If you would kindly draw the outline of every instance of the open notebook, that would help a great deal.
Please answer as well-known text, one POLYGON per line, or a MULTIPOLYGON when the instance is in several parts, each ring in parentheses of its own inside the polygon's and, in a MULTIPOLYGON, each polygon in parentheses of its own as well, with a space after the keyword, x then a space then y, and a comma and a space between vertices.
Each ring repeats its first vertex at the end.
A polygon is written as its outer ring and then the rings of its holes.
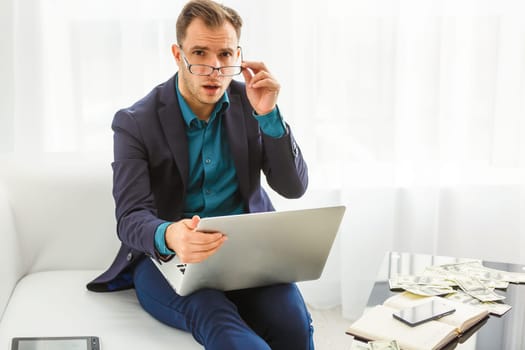
POLYGON ((201 219, 198 230, 203 231, 221 231, 227 235, 228 239, 216 253, 202 262, 194 264, 181 264, 177 257, 166 263, 159 263, 153 260, 168 281, 179 295, 187 295, 199 289, 208 288, 223 290, 232 290, 262 286, 280 283, 313 280, 320 277, 342 220, 345 210, 344 206, 329 207, 284 211, 246 214, 206 218, 201 219))
POLYGON ((388 298, 382 305, 377 305, 368 310, 348 328, 347 333, 361 339, 372 340, 396 340, 403 350, 430 350, 439 349, 467 333, 488 317, 488 311, 477 307, 437 297, 426 297, 418 296, 408 292, 404 292, 388 298), (432 299, 436 299, 451 305, 456 311, 437 320, 430 321, 414 327, 409 326, 395 319, 392 314, 398 310, 427 302, 432 299))

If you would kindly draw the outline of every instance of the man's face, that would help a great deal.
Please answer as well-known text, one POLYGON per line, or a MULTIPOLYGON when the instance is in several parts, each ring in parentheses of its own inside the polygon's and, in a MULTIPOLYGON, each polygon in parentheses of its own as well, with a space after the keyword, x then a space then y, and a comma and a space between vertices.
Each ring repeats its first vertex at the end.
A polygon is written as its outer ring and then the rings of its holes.
POLYGON ((199 118, 207 118, 213 109, 215 104, 221 97, 233 78, 231 77, 224 77, 216 70, 209 76, 198 76, 189 72, 183 57, 185 56, 189 64, 203 64, 215 67, 240 65, 239 58, 238 39, 234 27, 228 22, 217 28, 208 28, 201 19, 194 19, 187 29, 186 36, 180 48, 175 45, 171 48, 179 68, 179 90, 189 105, 199 118))

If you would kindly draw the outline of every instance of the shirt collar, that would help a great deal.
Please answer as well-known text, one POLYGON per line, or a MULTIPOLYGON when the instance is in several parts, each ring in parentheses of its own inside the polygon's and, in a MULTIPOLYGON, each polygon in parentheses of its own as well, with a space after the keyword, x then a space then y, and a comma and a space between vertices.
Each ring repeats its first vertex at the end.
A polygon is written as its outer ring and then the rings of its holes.
MULTIPOLYGON (((178 100, 185 123, 189 127, 196 124, 200 125, 201 122, 193 112, 181 94, 178 85, 178 72, 175 77, 175 88, 178 100)), ((214 109, 211 114, 208 123, 212 122, 215 118, 218 115, 229 107, 230 101, 226 91, 216 104, 214 109)))

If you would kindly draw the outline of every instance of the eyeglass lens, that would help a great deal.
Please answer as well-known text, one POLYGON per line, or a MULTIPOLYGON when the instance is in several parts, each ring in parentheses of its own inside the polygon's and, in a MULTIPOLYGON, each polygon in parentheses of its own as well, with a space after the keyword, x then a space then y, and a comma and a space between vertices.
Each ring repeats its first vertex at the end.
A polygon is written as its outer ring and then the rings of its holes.
POLYGON ((193 64, 195 65, 189 65, 189 69, 192 74, 201 75, 211 75, 214 70, 218 70, 222 76, 231 76, 240 74, 242 70, 242 66, 232 66, 214 67, 207 65, 193 64))

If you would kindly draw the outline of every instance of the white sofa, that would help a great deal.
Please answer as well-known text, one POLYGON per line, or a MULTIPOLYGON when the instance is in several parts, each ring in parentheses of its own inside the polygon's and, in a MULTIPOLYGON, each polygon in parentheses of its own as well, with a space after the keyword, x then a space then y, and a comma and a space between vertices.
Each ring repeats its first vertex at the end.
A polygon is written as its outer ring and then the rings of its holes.
POLYGON ((12 336, 56 336, 95 335, 100 337, 101 349, 186 349, 203 349, 190 334, 165 326, 144 312, 138 303, 133 290, 109 293, 94 293, 86 290, 85 284, 99 274, 113 259, 119 244, 115 233, 114 206, 111 194, 111 172, 110 161, 82 158, 47 155, 45 159, 34 157, 22 159, 6 156, 0 160, 0 349, 9 349, 12 336))

